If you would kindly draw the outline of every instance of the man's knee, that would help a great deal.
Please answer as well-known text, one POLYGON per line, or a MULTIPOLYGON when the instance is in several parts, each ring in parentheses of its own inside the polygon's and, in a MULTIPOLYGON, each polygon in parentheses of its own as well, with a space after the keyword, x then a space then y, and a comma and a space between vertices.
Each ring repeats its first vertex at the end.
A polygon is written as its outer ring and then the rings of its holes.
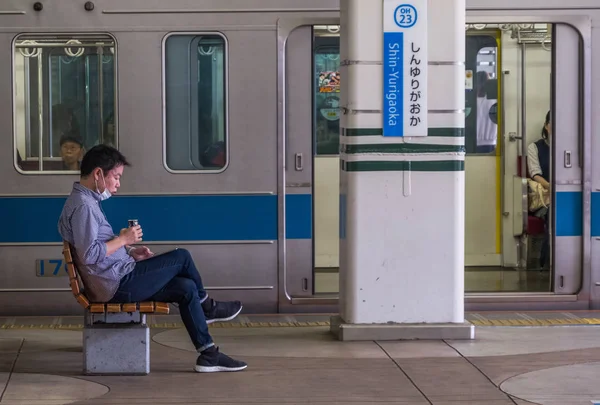
POLYGON ((196 287, 196 283, 188 278, 185 278, 181 281, 182 289, 184 292, 183 297, 186 302, 189 302, 198 298, 198 287, 196 287))
POLYGON ((175 255, 176 253, 177 257, 183 260, 191 260, 191 256, 190 252, 186 249, 179 248, 175 250, 175 255))
POLYGON ((165 291, 171 300, 175 302, 183 303, 190 302, 198 298, 198 288, 196 287, 196 283, 188 278, 182 277, 175 277, 167 286, 166 291, 165 291))

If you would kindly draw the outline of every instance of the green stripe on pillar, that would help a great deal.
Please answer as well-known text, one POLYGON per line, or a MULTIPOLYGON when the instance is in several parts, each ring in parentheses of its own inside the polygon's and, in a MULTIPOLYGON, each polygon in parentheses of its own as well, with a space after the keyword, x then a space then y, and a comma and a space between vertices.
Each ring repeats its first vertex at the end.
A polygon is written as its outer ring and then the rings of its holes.
POLYGON ((431 172, 441 172, 464 171, 464 161, 457 161, 451 160, 449 161, 375 161, 343 162, 342 169, 348 172, 363 172, 386 171, 408 171, 431 172))
MULTIPOLYGON (((465 137, 465 128, 428 128, 428 136, 441 137, 465 137)), ((342 131, 342 136, 349 136, 353 137, 358 136, 382 136, 383 132, 382 128, 344 128, 342 131)))
POLYGON ((350 144, 342 145, 341 148, 342 153, 350 154, 367 153, 454 153, 465 152, 465 146, 460 145, 422 144, 403 143, 399 144, 350 144))

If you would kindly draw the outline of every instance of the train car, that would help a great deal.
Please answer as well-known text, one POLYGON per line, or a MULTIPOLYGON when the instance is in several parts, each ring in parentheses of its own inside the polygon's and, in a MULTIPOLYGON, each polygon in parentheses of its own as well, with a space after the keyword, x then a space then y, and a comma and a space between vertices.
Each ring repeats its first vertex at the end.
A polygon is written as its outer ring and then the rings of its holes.
MULTIPOLYGON (((2 227, 0 233, 0 315, 77 314, 81 312, 70 292, 56 224, 64 201, 78 177, 78 163, 86 149, 100 143, 114 144, 130 159, 119 194, 101 204, 116 232, 134 217, 144 229, 144 243, 157 253, 181 246, 192 252, 210 294, 220 299, 243 299, 247 312, 336 311, 339 264, 339 124, 344 77, 340 51, 340 9, 339 0, 237 0, 233 1, 151 0, 37 1, 0 0, 0 159, 2 227)), ((600 122, 600 81, 594 73, 600 70, 600 9, 594 0, 574 0, 567 6, 557 0, 467 0, 465 83, 465 110, 449 112, 465 121, 465 129, 438 129, 429 133, 438 147, 466 153, 465 277, 466 309, 583 309, 600 307, 600 227, 596 222, 600 168, 592 159, 600 147, 597 135, 600 122), (532 144, 550 162, 548 211, 530 208, 535 197, 529 186, 532 144), (548 142, 542 138, 543 128, 549 128, 548 142)), ((423 217, 423 225, 435 230, 436 224, 423 217)))

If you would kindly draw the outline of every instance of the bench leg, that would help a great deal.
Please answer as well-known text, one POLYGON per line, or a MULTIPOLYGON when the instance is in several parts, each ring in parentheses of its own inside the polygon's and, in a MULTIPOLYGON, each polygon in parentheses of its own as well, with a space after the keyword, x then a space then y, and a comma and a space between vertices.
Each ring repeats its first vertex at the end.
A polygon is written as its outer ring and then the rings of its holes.
POLYGON ((109 324, 85 325, 83 334, 84 375, 147 375, 150 371, 150 332, 147 324, 109 324))

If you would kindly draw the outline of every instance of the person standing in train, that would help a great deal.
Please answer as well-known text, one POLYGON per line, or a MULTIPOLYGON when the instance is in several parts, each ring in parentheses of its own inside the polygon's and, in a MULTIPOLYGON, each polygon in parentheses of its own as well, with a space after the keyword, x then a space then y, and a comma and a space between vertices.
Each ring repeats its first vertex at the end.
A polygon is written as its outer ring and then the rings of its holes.
POLYGON ((78 268, 88 296, 93 302, 105 302, 120 303, 146 301, 173 302, 178 303, 181 317, 189 335, 199 354, 195 367, 196 372, 241 371, 247 367, 246 363, 233 359, 219 351, 210 336, 207 324, 216 321, 227 321, 236 317, 242 310, 241 301, 218 302, 209 297, 204 288, 200 275, 190 254, 186 249, 178 249, 155 256, 146 246, 138 247, 131 246, 141 241, 143 233, 139 225, 122 229, 116 237, 99 203, 118 192, 124 167, 131 165, 116 148, 102 144, 93 147, 83 157, 80 170, 81 176, 80 181, 74 183, 72 191, 65 203, 58 224, 59 234, 74 247, 74 261, 78 268))
MULTIPOLYGON (((547 112, 541 134, 541 139, 531 143, 528 148, 527 162, 530 178, 541 185, 546 191, 550 192, 550 148, 551 126, 551 111, 547 112)), ((545 225, 545 234, 540 256, 540 267, 544 268, 548 257, 549 243, 548 214, 548 208, 542 207, 533 214, 544 219, 545 225)))
POLYGON ((497 124, 493 122, 490 116, 493 107, 497 104, 497 100, 493 96, 489 90, 491 81, 487 72, 483 71, 478 71, 477 76, 477 153, 487 154, 494 151, 497 143, 497 124))

